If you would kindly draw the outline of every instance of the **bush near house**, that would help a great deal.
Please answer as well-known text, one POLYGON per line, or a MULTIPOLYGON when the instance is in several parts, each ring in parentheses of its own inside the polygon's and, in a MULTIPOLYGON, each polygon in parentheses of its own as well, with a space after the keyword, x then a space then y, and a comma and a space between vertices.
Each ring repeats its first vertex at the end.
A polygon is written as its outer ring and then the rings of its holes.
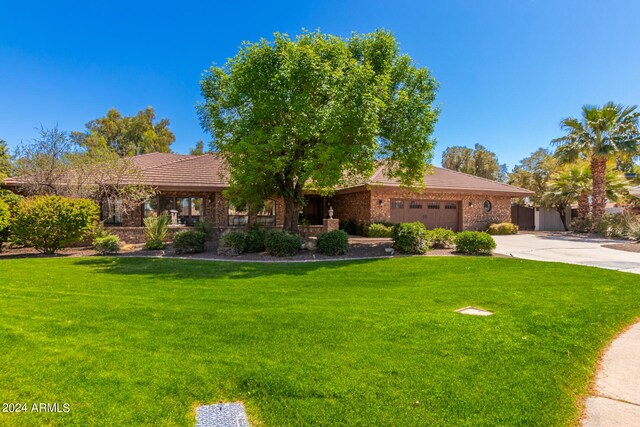
POLYGON ((455 242, 455 232, 451 230, 443 228, 435 228, 427 232, 428 239, 430 247, 436 249, 447 249, 453 247, 455 242))
POLYGON ((574 232, 583 233, 587 233, 591 232, 592 228, 592 220, 590 214, 589 216, 583 219, 576 219, 571 222, 571 228, 574 232))
POLYGON ((165 248, 164 239, 166 238, 168 231, 169 217, 166 215, 162 215, 158 216, 152 216, 144 219, 144 224, 145 228, 144 232, 147 240, 144 247, 149 250, 160 250, 165 248))
POLYGON ((265 251, 265 238, 267 231, 261 226, 257 224, 252 224, 246 234, 246 252, 252 253, 261 252, 265 251))
POLYGON ((458 252, 468 254, 491 254, 496 245, 494 239, 487 232, 469 231, 464 231, 457 234, 455 239, 456 249, 458 252))
POLYGON ((503 223, 491 224, 488 228, 488 233, 491 235, 506 235, 517 234, 520 228, 516 225, 508 222, 503 223))
POLYGON ((403 253, 418 254, 422 254, 429 250, 429 243, 426 226, 420 222, 413 222, 411 223, 404 223, 398 224, 394 227, 393 236, 394 247, 399 251, 403 253))
POLYGON ((247 233, 242 231, 228 230, 221 235, 219 243, 218 254, 225 255, 236 256, 241 254, 245 252, 247 244, 247 233))
POLYGON ((45 195, 26 198, 22 199, 17 205, 11 221, 11 229, 12 237, 17 243, 34 248, 40 252, 47 254, 52 254, 74 243, 81 241, 93 228, 99 217, 99 208, 94 201, 86 199, 74 199, 58 196, 45 195))
POLYGON ((348 240, 349 238, 347 233, 341 230, 333 230, 335 231, 326 232, 319 234, 317 238, 317 248, 318 252, 327 255, 334 256, 347 254, 349 247, 348 240))
POLYGON ((286 231, 270 230, 265 234, 265 247, 269 254, 281 257, 296 255, 301 248, 302 244, 302 239, 300 235, 287 232, 286 231))
POLYGON ((202 220, 201 221, 197 221, 194 225, 194 230, 205 234, 207 240, 211 238, 213 234, 214 226, 212 223, 202 220))
POLYGON ((178 232, 174 235, 172 244, 174 249, 177 254, 196 253, 204 252, 207 239, 207 235, 205 232, 194 230, 186 230, 178 232))
POLYGON ((92 245, 93 249, 100 255, 108 255, 117 254, 120 249, 120 242, 118 236, 112 235, 108 235, 101 237, 97 237, 93 240, 92 245))
POLYGON ((371 223, 367 228, 367 237, 375 237, 379 238, 388 237, 392 237, 393 235, 394 224, 378 223, 371 223))
POLYGON ((623 214, 619 213, 611 214, 606 215, 596 224, 595 229, 597 233, 609 238, 628 238, 637 239, 637 235, 635 231, 640 221, 639 217, 626 213, 623 214))
POLYGON ((2 247, 4 243, 8 240, 9 234, 10 216, 11 218, 9 207, 1 198, 0 201, 0 252, 2 251, 2 247))

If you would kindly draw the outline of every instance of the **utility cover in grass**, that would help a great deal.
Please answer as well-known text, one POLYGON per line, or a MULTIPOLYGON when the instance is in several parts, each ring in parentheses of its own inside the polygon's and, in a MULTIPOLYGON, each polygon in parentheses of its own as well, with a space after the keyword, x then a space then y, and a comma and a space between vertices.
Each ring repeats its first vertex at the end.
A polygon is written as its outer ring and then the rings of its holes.
POLYGON ((249 427, 248 421, 243 404, 241 403, 235 402, 237 403, 224 403, 200 406, 196 410, 196 427, 249 427))
POLYGON ((479 316, 489 316, 493 314, 492 312, 475 307, 471 306, 468 306, 454 311, 463 314, 479 316))

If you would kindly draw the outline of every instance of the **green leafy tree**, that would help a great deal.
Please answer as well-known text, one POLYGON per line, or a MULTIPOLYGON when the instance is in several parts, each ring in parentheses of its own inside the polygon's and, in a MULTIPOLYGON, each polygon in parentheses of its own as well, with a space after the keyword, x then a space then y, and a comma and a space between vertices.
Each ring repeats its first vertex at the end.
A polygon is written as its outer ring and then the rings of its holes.
POLYGON ((473 149, 461 146, 455 146, 449 147, 443 152, 442 159, 442 163, 443 167, 449 169, 497 181, 503 182, 507 179, 506 172, 506 165, 500 165, 497 158, 496 154, 488 150, 480 144, 475 144, 473 149))
POLYGON ((543 197, 547 189, 547 185, 550 177, 557 168, 557 162, 547 149, 540 148, 526 158, 522 159, 514 168, 507 178, 509 184, 533 191, 535 194, 529 197, 530 202, 535 205, 540 205, 543 197))
POLYGON ((199 140, 194 147, 190 149, 190 155, 203 155, 205 152, 204 148, 204 144, 202 140, 199 140))
POLYGON ((606 202, 606 185, 607 162, 617 156, 633 156, 639 154, 640 144, 640 133, 638 127, 638 120, 640 113, 636 111, 636 106, 623 106, 610 102, 601 107, 587 105, 582 108, 582 119, 566 118, 561 121, 561 128, 567 135, 551 141, 558 146, 555 155, 562 163, 569 163, 581 158, 589 160, 592 174, 592 208, 593 224, 597 223, 604 217, 606 202))
POLYGON ((155 119, 155 112, 152 107, 139 111, 135 116, 123 116, 117 109, 110 109, 104 117, 93 120, 85 125, 86 130, 82 132, 72 132, 71 136, 76 143, 91 150, 95 148, 108 147, 112 149, 121 157, 130 156, 154 152, 170 152, 170 146, 175 140, 175 136, 169 128, 170 123, 169 119, 162 119, 154 123, 155 119))
POLYGON ((4 178, 11 175, 13 170, 12 159, 6 141, 0 138, 0 184, 2 184, 4 178))
POLYGON ((428 69, 417 67, 409 56, 402 54, 393 35, 385 30, 344 38, 308 31, 293 39, 284 34, 274 33, 274 40, 244 44, 236 56, 221 67, 212 67, 201 80, 201 89, 205 102, 198 107, 203 128, 213 135, 212 147, 230 166, 230 187, 226 194, 232 200, 254 206, 275 195, 284 197, 285 206, 285 230, 297 231, 299 211, 304 202, 304 188, 312 186, 322 194, 329 194, 340 184, 373 171, 377 160, 385 158, 390 176, 398 177, 404 186, 420 186, 434 145, 431 135, 439 112, 433 105, 438 85, 428 69))

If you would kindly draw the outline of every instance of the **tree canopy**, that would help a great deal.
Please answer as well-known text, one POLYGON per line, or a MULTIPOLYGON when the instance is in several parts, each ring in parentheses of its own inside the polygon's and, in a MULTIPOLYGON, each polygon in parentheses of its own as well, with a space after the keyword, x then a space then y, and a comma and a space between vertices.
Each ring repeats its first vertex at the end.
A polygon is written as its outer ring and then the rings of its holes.
POLYGON ((543 196, 547 190, 547 185, 550 177, 557 168, 557 161, 546 148, 539 148, 528 157, 521 160, 513 169, 508 178, 508 184, 534 191, 535 195, 529 196, 530 201, 535 205, 540 205, 542 201, 543 196))
POLYGON ((199 140, 194 147, 190 149, 190 155, 203 155, 205 152, 204 146, 204 142, 201 140, 199 140))
POLYGON ((462 146, 455 146, 449 147, 443 152, 442 159, 442 163, 443 167, 449 169, 497 181, 505 182, 507 178, 506 173, 506 165, 500 165, 497 158, 496 154, 488 150, 483 146, 476 143, 473 149, 462 146))
POLYGON ((154 152, 170 152, 170 146, 175 140, 175 136, 169 128, 170 123, 169 119, 162 119, 154 123, 155 119, 155 112, 152 107, 139 111, 135 116, 123 116, 117 109, 110 109, 105 116, 91 121, 85 125, 86 131, 72 132, 71 137, 78 144, 89 149, 105 147, 111 148, 121 157, 130 156, 154 152))
POLYGON ((204 102, 198 108, 203 128, 213 135, 212 147, 230 165, 230 188, 226 196, 257 207, 266 199, 275 195, 285 199, 285 229, 297 230, 298 212, 303 202, 303 187, 312 186, 324 194, 329 194, 342 182, 372 172, 378 159, 385 159, 392 175, 408 186, 419 186, 435 145, 431 136, 439 111, 433 106, 438 85, 428 69, 417 67, 408 55, 400 53, 398 42, 391 33, 380 30, 369 34, 353 34, 349 39, 315 32, 305 32, 294 39, 276 32, 273 40, 244 44, 238 53, 223 66, 210 68, 200 83, 204 102))
POLYGON ((8 146, 5 140, 0 139, 0 184, 2 183, 3 179, 10 175, 11 175, 13 167, 12 166, 12 161, 8 146))
POLYGON ((560 126, 565 135, 551 141, 558 146, 555 155, 562 163, 569 163, 581 159, 589 160, 592 174, 592 195, 593 199, 592 212, 594 226, 604 217, 607 194, 606 174, 608 161, 617 157, 627 159, 640 154, 640 133, 638 127, 638 123, 640 116, 636 106, 625 106, 609 102, 601 107, 590 105, 583 106, 581 119, 570 117, 562 120, 560 126))

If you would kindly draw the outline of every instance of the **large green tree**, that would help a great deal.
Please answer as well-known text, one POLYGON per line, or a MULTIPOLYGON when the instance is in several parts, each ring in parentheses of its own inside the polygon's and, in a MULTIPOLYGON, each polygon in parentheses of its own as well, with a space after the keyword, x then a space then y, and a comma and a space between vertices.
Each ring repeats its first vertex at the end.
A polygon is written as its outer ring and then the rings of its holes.
POLYGON ((550 177, 557 168, 557 162, 546 148, 539 148, 528 157, 524 158, 513 169, 508 178, 508 184, 534 191, 534 195, 528 197, 530 202, 535 205, 540 205, 544 194, 547 190, 547 185, 550 177))
POLYGON ((212 67, 201 80, 201 90, 205 101, 199 107, 202 126, 214 136, 212 147, 230 166, 230 188, 226 195, 233 200, 258 207, 267 197, 282 196, 285 202, 285 230, 297 231, 298 213, 304 202, 303 193, 305 187, 313 187, 323 194, 330 194, 337 186, 355 177, 362 177, 372 172, 378 159, 386 160, 389 175, 396 177, 406 186, 420 186, 434 146, 431 136, 439 111, 433 105, 438 85, 428 69, 417 67, 409 56, 401 53, 397 41, 390 32, 378 31, 368 34, 356 34, 345 38, 308 31, 293 39, 284 34, 274 33, 274 39, 244 44, 238 54, 221 67, 212 67))
POLYGON ((475 144, 474 148, 459 146, 448 147, 443 153, 442 158, 442 163, 443 167, 449 169, 497 181, 506 181, 506 165, 500 165, 497 158, 496 154, 488 150, 483 146, 479 144, 475 144))
POLYGON ((604 216, 606 203, 606 184, 607 161, 618 156, 626 157, 638 155, 640 147, 640 133, 638 127, 638 120, 640 113, 636 111, 637 106, 624 106, 610 102, 601 107, 587 105, 582 108, 582 118, 566 118, 561 121, 561 129, 567 134, 551 141, 558 145, 555 155, 564 163, 569 163, 581 158, 589 159, 592 176, 592 211, 593 223, 597 224, 604 216))
POLYGON ((155 112, 152 107, 139 111, 135 116, 123 116, 117 109, 110 109, 105 116, 91 121, 85 125, 86 130, 81 132, 72 132, 71 137, 78 144, 89 149, 107 147, 112 149, 121 157, 130 156, 154 152, 170 152, 170 146, 175 140, 175 136, 169 128, 170 120, 165 118, 155 122, 155 112))
POLYGON ((12 164, 12 160, 8 146, 5 140, 0 139, 0 185, 3 179, 10 175, 11 175, 13 168, 12 164))

